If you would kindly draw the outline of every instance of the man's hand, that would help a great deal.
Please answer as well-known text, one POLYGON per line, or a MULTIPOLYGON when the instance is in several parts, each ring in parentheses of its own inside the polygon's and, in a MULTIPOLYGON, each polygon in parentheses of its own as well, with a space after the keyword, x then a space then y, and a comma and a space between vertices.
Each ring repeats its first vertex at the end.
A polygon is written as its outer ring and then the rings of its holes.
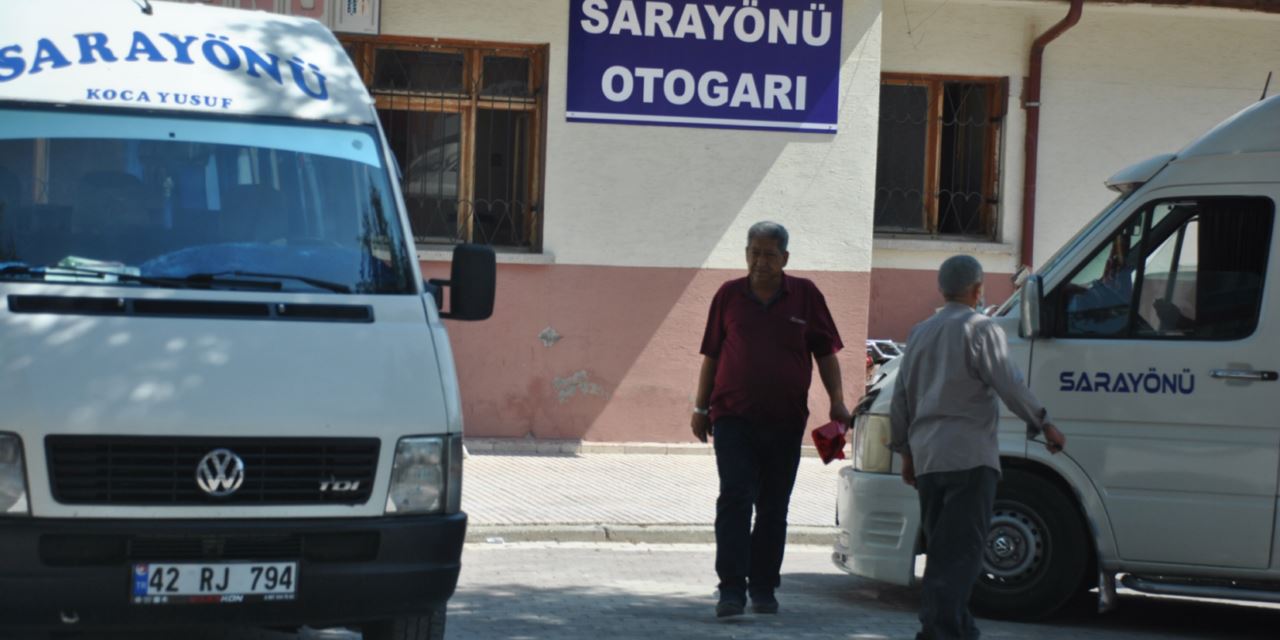
POLYGON ((1046 440, 1045 445, 1047 450, 1052 454, 1056 454, 1060 452, 1065 448, 1066 442, 1065 436, 1052 424, 1046 424, 1042 431, 1046 440))
POLYGON ((709 416, 694 412, 692 415, 691 424, 693 435, 701 442, 706 443, 710 432, 711 422, 709 416))
POLYGON ((847 427, 851 425, 852 417, 848 410, 842 402, 832 404, 829 415, 830 420, 834 421, 847 427))
POLYGON ((905 454, 901 454, 902 462, 902 469, 901 473, 904 483, 913 487, 916 487, 916 478, 912 455, 903 453, 905 454))

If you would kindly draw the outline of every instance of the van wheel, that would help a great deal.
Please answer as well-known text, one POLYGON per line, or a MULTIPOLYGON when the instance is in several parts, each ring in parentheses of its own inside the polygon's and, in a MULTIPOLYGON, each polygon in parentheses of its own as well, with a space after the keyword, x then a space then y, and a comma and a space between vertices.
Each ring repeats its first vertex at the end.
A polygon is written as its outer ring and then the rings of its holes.
POLYGON ((427 615, 404 617, 376 622, 362 626, 362 640, 443 640, 445 636, 446 616, 446 607, 441 605, 427 615))
POLYGON ((1074 502, 1056 486, 1041 476, 1017 470, 1008 470, 998 487, 992 522, 985 542, 982 572, 972 594, 971 604, 978 612, 991 617, 1034 619, 1046 617, 1062 607, 1079 589, 1090 572, 1088 565, 1091 544, 1074 502))

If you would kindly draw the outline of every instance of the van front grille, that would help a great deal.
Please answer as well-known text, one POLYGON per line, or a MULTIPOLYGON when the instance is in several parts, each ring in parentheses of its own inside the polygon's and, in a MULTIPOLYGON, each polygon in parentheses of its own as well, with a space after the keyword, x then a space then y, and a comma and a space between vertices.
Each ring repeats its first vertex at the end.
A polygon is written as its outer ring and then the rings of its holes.
POLYGON ((45 443, 53 497, 62 504, 97 505, 177 506, 186 505, 247 505, 364 504, 369 500, 377 468, 379 443, 377 439, 143 437, 58 435, 46 437, 45 443), (221 494, 235 484, 235 490, 221 497, 206 491, 198 480, 197 468, 214 452, 224 449, 242 462, 243 481, 235 483, 234 459, 220 453, 218 457, 224 471, 219 472, 218 464, 206 464, 205 484, 221 494))

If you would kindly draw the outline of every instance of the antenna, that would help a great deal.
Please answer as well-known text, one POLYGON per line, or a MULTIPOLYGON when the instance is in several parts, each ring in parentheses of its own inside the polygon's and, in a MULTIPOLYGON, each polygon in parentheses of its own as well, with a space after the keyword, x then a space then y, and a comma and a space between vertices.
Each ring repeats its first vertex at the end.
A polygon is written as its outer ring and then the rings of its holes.
POLYGON ((1263 91, 1260 101, 1266 99, 1269 87, 1270 82, 1272 78, 1273 72, 1269 72, 1267 78, 1263 91))
POLYGON ((138 4, 143 14, 148 15, 153 15, 153 8, 149 0, 134 0, 135 4, 138 4))

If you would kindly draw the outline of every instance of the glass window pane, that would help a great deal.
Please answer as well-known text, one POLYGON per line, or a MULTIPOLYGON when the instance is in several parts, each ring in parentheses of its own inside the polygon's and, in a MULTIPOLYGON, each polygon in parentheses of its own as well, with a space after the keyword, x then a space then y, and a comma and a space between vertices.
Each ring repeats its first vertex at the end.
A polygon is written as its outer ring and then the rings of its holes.
POLYGON ((990 123, 990 85, 967 83, 947 83, 944 88, 939 175, 938 232, 942 234, 973 235, 985 235, 983 212, 986 206, 986 174, 990 123))
MULTIPOLYGON (((324 292, 330 289, 298 278, 329 282, 359 293, 405 293, 413 290, 410 259, 396 218, 397 212, 375 145, 376 130, 371 127, 337 128, 291 124, 202 122, 198 127, 185 120, 101 114, 0 110, 0 256, 35 266, 77 267, 150 278, 181 280, 195 274, 232 270, 278 274, 282 291, 324 292)), ((62 275, 45 282, 104 283, 108 280, 62 275)), ((235 280, 208 286, 258 289, 235 280)), ((173 286, 170 282, 138 281, 136 287, 173 286)))
MULTIPOLYGON (((1199 218, 1194 217, 1174 229, 1164 231, 1153 228, 1153 243, 1157 243, 1154 250, 1148 252, 1143 282, 1138 300, 1138 323, 1136 329, 1137 335, 1189 335, 1194 326, 1195 304, 1196 260, 1199 232, 1199 218)), ((1186 216, 1179 215, 1167 220, 1176 223, 1186 216)), ((1169 205, 1157 205, 1158 209, 1168 210, 1169 205)))
POLYGON ((1129 322, 1129 312, 1137 270, 1138 250, 1141 241, 1144 213, 1136 216, 1096 252, 1081 270, 1062 288, 1065 305, 1065 335, 1072 337, 1120 337, 1126 335, 1129 322))
POLYGON ((1164 224, 1153 225, 1150 235, 1152 241, 1138 304, 1137 335, 1152 337, 1176 337, 1219 340, 1243 338, 1253 333, 1256 327, 1269 251, 1273 214, 1271 202, 1258 198, 1214 198, 1191 202, 1166 203, 1157 206, 1169 210, 1164 224))
POLYGON ((378 49, 376 53, 373 89, 377 90, 416 93, 465 93, 463 78, 463 54, 455 54, 424 51, 389 49, 378 49))
POLYGON ((877 182, 874 225, 877 230, 925 231, 925 155, 927 128, 927 113, 929 100, 927 86, 881 85, 880 102, 880 120, 877 163, 877 182))
POLYGON ((462 117, 459 113, 397 110, 384 109, 378 112, 402 173, 402 189, 416 241, 452 242, 459 240, 457 226, 459 206, 461 135, 462 117))
POLYGON ((527 155, 531 117, 529 113, 520 111, 480 110, 477 119, 475 164, 475 241, 504 246, 529 246, 527 226, 529 219, 527 155))
POLYGON ((521 57, 509 57, 485 56, 483 66, 482 95, 489 96, 527 97, 532 94, 529 88, 529 59, 521 57))

